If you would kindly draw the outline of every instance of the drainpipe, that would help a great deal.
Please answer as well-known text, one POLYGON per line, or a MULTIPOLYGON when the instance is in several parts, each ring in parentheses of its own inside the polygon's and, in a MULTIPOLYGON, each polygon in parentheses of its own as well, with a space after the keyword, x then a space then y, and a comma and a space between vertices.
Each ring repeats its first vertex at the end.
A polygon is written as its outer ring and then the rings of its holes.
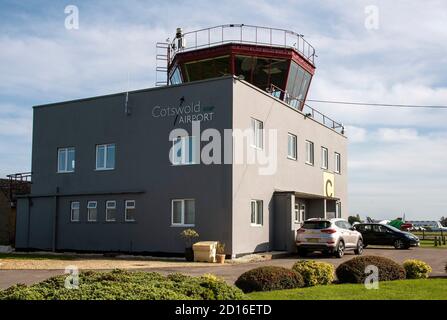
POLYGON ((58 201, 59 187, 56 187, 56 192, 54 198, 54 205, 55 211, 54 209, 53 226, 53 234, 52 251, 55 252, 57 248, 57 237, 58 211, 58 201))

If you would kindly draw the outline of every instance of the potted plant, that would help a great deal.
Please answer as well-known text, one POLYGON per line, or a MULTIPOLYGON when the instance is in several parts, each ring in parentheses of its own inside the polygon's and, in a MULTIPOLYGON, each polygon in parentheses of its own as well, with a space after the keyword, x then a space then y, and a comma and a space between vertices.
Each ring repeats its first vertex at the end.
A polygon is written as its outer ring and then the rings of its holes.
POLYGON ((219 263, 223 264, 225 261, 225 244, 221 242, 218 242, 216 250, 216 259, 217 263, 219 263))
POLYGON ((195 230, 191 229, 187 229, 182 231, 180 235, 184 240, 185 238, 185 257, 187 261, 194 261, 194 254, 192 246, 193 246, 194 239, 198 238, 200 236, 199 235, 195 230))

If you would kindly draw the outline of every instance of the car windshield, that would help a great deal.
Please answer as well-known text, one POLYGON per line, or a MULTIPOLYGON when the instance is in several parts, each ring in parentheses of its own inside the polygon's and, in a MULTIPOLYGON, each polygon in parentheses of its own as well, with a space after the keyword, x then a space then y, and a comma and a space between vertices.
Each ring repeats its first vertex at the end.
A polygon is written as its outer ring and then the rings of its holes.
POLYGON ((303 224, 302 228, 307 229, 325 229, 330 227, 330 222, 328 221, 307 221, 303 224))

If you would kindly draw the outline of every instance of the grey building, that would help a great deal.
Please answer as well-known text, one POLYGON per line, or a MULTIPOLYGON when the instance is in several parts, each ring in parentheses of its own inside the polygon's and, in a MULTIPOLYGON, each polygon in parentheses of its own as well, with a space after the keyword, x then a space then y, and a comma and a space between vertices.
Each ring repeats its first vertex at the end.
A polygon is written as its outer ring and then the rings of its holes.
POLYGON ((215 44, 201 50, 197 43, 188 51, 182 42, 188 37, 179 31, 174 45, 168 44, 167 86, 34 107, 32 166, 32 188, 30 194, 19 199, 17 210, 16 249, 25 249, 165 253, 180 254, 185 248, 179 233, 186 228, 194 228, 200 235, 200 240, 214 240, 226 243, 226 253, 233 256, 254 252, 273 250, 293 251, 295 231, 305 218, 347 216, 347 140, 340 125, 307 106, 304 101, 314 68, 313 58, 292 47, 276 48, 275 57, 269 56, 267 45, 249 44, 257 57, 247 61, 247 56, 238 51, 245 45, 242 40, 215 44), (300 78, 301 98, 291 94, 295 86, 290 85, 291 78, 296 82, 300 71, 309 75, 300 78), (250 78, 238 76, 244 72, 249 75, 252 67, 250 78), (212 71, 205 69, 213 65, 212 71))

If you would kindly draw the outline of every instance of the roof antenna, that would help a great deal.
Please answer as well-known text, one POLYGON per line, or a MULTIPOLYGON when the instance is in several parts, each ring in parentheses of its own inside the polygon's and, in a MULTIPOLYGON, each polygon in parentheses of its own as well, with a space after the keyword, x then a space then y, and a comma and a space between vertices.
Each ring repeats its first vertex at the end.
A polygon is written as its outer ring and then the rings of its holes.
POLYGON ((130 71, 128 71, 127 88, 125 100, 125 110, 124 110, 126 115, 130 115, 131 114, 130 109, 128 104, 129 100, 129 96, 130 80, 130 71))

